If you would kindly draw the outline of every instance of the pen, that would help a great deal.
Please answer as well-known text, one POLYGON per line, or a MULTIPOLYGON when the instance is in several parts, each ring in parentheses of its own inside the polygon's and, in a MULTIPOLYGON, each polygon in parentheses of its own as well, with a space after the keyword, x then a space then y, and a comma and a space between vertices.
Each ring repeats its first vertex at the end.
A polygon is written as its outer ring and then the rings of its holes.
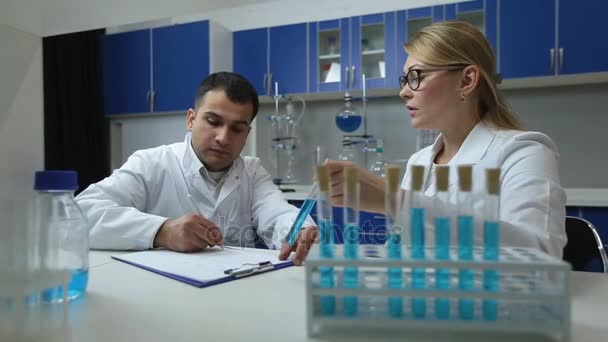
MULTIPOLYGON (((188 194, 188 198, 194 210, 199 216, 204 217, 202 213, 200 211, 193 198, 190 194, 188 194)), ((223 243, 222 242, 219 246, 223 251, 224 249, 223 243)))

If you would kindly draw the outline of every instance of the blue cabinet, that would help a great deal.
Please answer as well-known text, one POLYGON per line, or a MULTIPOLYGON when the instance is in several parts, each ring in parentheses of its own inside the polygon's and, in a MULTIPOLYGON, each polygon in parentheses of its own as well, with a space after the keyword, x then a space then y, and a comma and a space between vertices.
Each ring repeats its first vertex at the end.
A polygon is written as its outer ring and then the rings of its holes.
MULTIPOLYGON (((403 47, 403 45, 417 33, 421 29, 426 26, 430 25, 434 22, 442 21, 445 17, 445 6, 435 6, 431 7, 418 8, 396 12, 396 36, 398 48, 396 51, 396 59, 395 72, 399 74, 403 74, 403 68, 407 59, 407 53, 403 47)), ((397 75, 395 75, 393 83, 390 84, 391 87, 398 87, 397 75)))
POLYGON ((152 111, 164 112, 182 110, 194 107, 194 102, 196 90, 202 80, 210 74, 209 54, 209 21, 197 22, 154 29, 152 33, 153 41, 153 92, 152 111))
POLYGON ((268 59, 268 28, 255 29, 235 32, 233 36, 233 71, 240 74, 249 80, 255 87, 259 95, 265 95, 267 92, 266 88, 268 85, 267 81, 268 59))
POLYGON ((602 21, 608 11, 608 1, 544 0, 530 1, 512 0, 500 2, 500 70, 505 78, 543 76, 608 71, 608 46, 605 42, 604 36, 608 31, 602 21))
POLYGON ((233 70, 247 78, 256 88, 260 96, 274 94, 275 82, 278 82, 278 90, 280 94, 307 93, 307 24, 295 24, 275 27, 240 31, 234 32, 233 45, 233 70))
POLYGON ((499 69, 504 78, 510 78, 553 75, 555 68, 555 12, 556 8, 555 0, 540 0, 532 1, 513 0, 500 2, 500 42, 499 69))
POLYGON ((210 21, 200 21, 191 23, 103 36, 101 41, 105 112, 109 115, 172 111, 181 111, 193 107, 196 90, 201 81, 210 74, 210 21))
POLYGON ((271 85, 272 93, 274 92, 274 84, 278 81, 278 90, 280 94, 306 93, 307 89, 307 73, 308 73, 306 60, 307 52, 306 44, 307 38, 307 24, 295 24, 270 28, 269 50, 270 52, 269 61, 269 80, 271 85))
POLYGON ((151 30, 142 30, 130 32, 103 36, 101 40, 101 56, 105 113, 110 114, 117 114, 149 112, 151 101, 151 52, 150 48, 151 36, 151 30))
POLYGON ((557 55, 557 74, 570 74, 608 71, 608 36, 608 29, 604 21, 608 12, 608 1, 590 1, 558 0, 558 21, 559 25, 557 55))
POLYGON ((497 0, 473 0, 475 1, 470 1, 446 5, 444 14, 445 20, 463 20, 470 23, 484 33, 495 53, 497 52, 497 34, 498 30, 497 21, 497 0))
POLYGON ((390 12, 311 23, 309 32, 310 46, 309 52, 310 80, 309 92, 342 91, 357 89, 362 89, 362 74, 366 74, 366 88, 379 88, 394 87, 391 82, 395 76, 396 58, 395 12, 390 12))

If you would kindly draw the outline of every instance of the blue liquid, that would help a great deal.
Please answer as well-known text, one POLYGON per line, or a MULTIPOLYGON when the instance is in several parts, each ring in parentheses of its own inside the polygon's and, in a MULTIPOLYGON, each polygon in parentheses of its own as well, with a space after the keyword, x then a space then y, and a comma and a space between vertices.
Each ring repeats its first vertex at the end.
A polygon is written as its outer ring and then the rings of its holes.
POLYGON ((296 243, 298 235, 307 217, 310 213, 316 201, 317 200, 309 198, 304 201, 296 218, 296 219, 291 228, 288 235, 287 242, 291 247, 296 243))
MULTIPOLYGON (((68 301, 72 301, 77 299, 84 295, 87 286, 88 280, 88 270, 77 269, 77 270, 72 271, 72 277, 68 285, 67 298, 68 301)), ((63 302, 63 286, 57 286, 57 287, 48 289, 43 291, 42 296, 43 302, 48 303, 58 303, 63 302)))
MULTIPOLYGON (((498 260, 499 251, 498 251, 500 231, 499 223, 495 221, 486 221, 484 224, 484 260, 498 260)), ((485 270, 483 275, 484 281, 484 290, 494 292, 498 291, 498 282, 499 284, 498 273, 496 270, 485 270)), ((482 308, 484 319, 489 320, 497 320, 498 302, 494 300, 487 299, 483 301, 482 308)))
MULTIPOLYGON (((334 258, 334 252, 333 239, 332 224, 331 220, 321 220, 319 227, 320 253, 321 258, 331 259, 334 258)), ((324 266, 319 267, 320 277, 320 284, 321 288, 334 288, 335 285, 334 280, 334 272, 333 267, 324 266)), ((320 296, 321 306, 321 315, 334 315, 336 303, 334 295, 324 295, 320 296)))
MULTIPOLYGON (((402 246, 401 235, 391 233, 388 237, 387 248, 388 246, 388 258, 394 260, 400 260, 402 257, 401 251, 402 246)), ((401 268, 388 268, 388 289, 402 289, 403 285, 402 271, 401 268)), ((397 318, 403 316, 403 301, 401 297, 389 297, 389 316, 397 318)))
MULTIPOLYGON (((469 261, 473 260, 473 216, 458 216, 458 242, 459 240, 458 250, 459 260, 464 260, 469 261)), ((459 314, 461 319, 473 319, 474 313, 474 303, 472 299, 459 299, 459 314)), ((473 270, 461 269, 459 272, 459 288, 462 290, 473 290, 473 270)))
MULTIPOLYGON (((436 239, 436 260, 449 260, 450 256, 449 254, 450 236, 450 217, 435 217, 436 239)), ((450 303, 448 299, 444 298, 435 298, 435 313, 437 318, 444 319, 449 318, 450 310, 450 303)), ((436 289, 449 289, 450 281, 449 279, 450 275, 449 269, 436 269, 436 289)))
MULTIPOLYGON (((412 248, 411 255, 413 259, 424 260, 425 256, 424 228, 424 208, 411 208, 411 234, 412 248)), ((416 268, 412 270, 412 287, 415 289, 424 289, 426 286, 426 279, 425 270, 420 268, 416 268)), ((412 298, 412 309, 414 317, 419 318, 424 318, 426 315, 426 302, 424 298, 412 298)))
POLYGON ((359 115, 337 115, 336 118, 336 124, 338 128, 344 132, 352 132, 359 128, 361 124, 363 118, 359 115))
MULTIPOLYGON (((359 229, 358 225, 352 224, 346 224, 344 230, 344 255, 345 259, 349 259, 356 260, 358 257, 359 229)), ((344 288, 355 289, 358 287, 358 271, 357 267, 345 267, 344 274, 344 288)), ((344 313, 348 316, 354 316, 357 312, 358 301, 356 296, 344 296, 344 313)))

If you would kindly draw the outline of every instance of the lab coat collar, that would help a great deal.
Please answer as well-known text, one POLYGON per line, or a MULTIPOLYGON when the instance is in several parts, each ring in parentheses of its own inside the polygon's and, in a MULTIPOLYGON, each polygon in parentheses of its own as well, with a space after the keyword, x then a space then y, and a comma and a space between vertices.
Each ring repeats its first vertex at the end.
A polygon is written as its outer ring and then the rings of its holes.
MULTIPOLYGON (((457 184, 457 174, 456 167, 459 165, 475 165, 481 160, 486 153, 496 134, 496 130, 480 120, 470 132, 456 154, 448 164, 454 170, 450 172, 449 186, 452 187, 457 184)), ((434 161, 437 154, 443 147, 443 139, 441 133, 436 139, 427 156, 422 160, 425 164, 424 178, 425 182, 425 188, 428 192, 427 195, 434 195, 435 191, 434 187, 429 187, 431 178, 429 174, 431 172, 434 161)))
MULTIPOLYGON (((224 182, 219 196, 215 204, 216 209, 221 203, 231 192, 235 190, 238 185, 239 176, 244 168, 244 161, 240 155, 232 164, 231 166, 220 182, 224 182)), ((189 131, 184 140, 186 146, 183 158, 183 166, 187 176, 194 178, 198 176, 202 176, 201 170, 204 170, 208 179, 211 180, 207 170, 194 151, 191 142, 191 135, 189 131)))

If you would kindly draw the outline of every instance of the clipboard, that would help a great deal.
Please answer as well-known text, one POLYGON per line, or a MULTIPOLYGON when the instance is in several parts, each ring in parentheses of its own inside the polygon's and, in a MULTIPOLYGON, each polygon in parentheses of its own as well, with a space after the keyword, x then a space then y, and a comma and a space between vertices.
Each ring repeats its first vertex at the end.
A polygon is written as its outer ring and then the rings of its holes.
POLYGON ((255 275, 294 266, 292 261, 278 261, 278 250, 269 250, 226 246, 224 250, 217 248, 212 248, 196 253, 181 253, 165 250, 150 250, 112 256, 114 259, 178 281, 200 288, 219 284, 255 275))

